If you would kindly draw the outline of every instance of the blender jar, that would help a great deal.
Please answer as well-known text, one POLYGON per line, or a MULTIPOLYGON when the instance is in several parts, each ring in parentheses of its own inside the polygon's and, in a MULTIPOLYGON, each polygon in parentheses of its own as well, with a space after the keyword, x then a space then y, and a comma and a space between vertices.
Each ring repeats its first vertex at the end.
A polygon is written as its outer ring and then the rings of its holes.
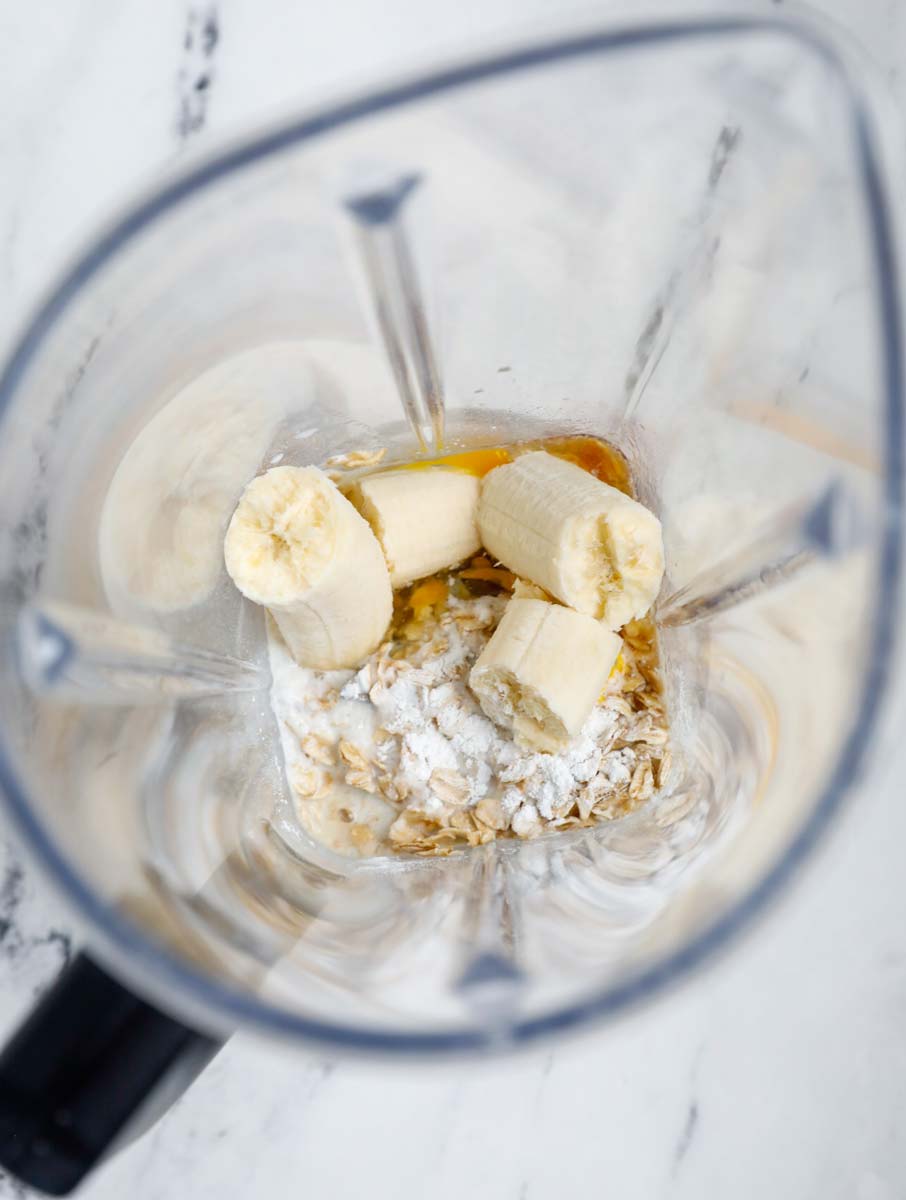
POLYGON ((178 1020, 222 1038, 241 1023, 288 1038, 396 1053, 479 1050, 518 1044, 640 1003, 731 939, 791 874, 839 806, 870 748, 887 689, 901 566, 902 410, 898 284, 886 196, 864 99, 836 53, 807 28, 770 19, 718 18, 616 28, 500 54, 331 108, 242 142, 169 179, 111 224, 70 269, 25 331, 0 383, 2 662, 0 770, 9 810, 35 853, 92 929, 92 950, 117 976, 178 1020), (670 777, 639 812, 598 827, 429 858, 340 859, 307 835, 288 791, 269 699, 264 615, 239 596, 222 567, 222 535, 244 484, 272 463, 323 463, 331 454, 388 447, 388 462, 425 454, 400 383, 413 364, 392 354, 370 254, 384 252, 343 198, 367 194, 375 174, 407 181, 406 226, 421 297, 410 332, 432 344, 434 402, 443 407, 444 448, 492 446, 558 433, 608 437, 628 455, 640 497, 662 517, 668 564, 658 615, 675 758, 670 777))

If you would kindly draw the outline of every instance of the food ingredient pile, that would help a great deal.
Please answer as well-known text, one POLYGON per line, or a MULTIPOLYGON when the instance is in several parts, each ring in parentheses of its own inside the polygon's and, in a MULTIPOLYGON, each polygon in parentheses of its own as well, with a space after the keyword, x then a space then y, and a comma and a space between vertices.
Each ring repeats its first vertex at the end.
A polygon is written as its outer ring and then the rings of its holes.
POLYGON ((300 822, 313 837, 342 854, 369 855, 398 851, 434 855, 504 837, 525 837, 620 816, 647 800, 665 780, 670 760, 654 623, 648 613, 664 573, 660 527, 655 517, 630 497, 626 462, 605 442, 586 437, 486 452, 344 477, 359 461, 337 463, 340 488, 318 468, 278 467, 251 481, 230 524, 225 549, 228 570, 244 595, 268 608, 273 703, 300 822))

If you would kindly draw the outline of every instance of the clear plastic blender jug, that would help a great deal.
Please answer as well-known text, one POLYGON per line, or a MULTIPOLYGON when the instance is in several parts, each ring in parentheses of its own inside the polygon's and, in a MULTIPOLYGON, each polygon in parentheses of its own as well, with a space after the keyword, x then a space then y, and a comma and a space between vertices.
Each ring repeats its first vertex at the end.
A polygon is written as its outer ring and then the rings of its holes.
POLYGON ((902 411, 898 284, 885 193, 863 100, 835 53, 806 30, 768 20, 716 19, 602 31, 473 63, 272 129, 169 180, 107 229, 72 268, 27 329, 2 379, 3 781, 11 814, 70 901, 90 922, 96 954, 123 980, 188 1025, 224 1036, 241 1023, 287 1037, 392 1053, 474 1050, 518 1044, 640 1003, 732 937, 791 873, 835 811, 869 751, 887 687, 901 565, 902 411), (629 456, 639 494, 664 520, 668 575, 658 608, 675 758, 670 777, 640 812, 600 827, 432 858, 341 859, 318 845, 300 823, 286 784, 268 697, 263 615, 239 597, 222 569, 222 534, 243 485, 275 461, 306 465, 346 451, 388 447, 388 461, 418 457, 426 413, 401 400, 417 340, 431 344, 446 447, 478 447, 567 432, 608 437, 629 456), (373 269, 384 249, 342 201, 375 173, 418 182, 406 204, 405 247, 420 288, 406 346, 394 357, 373 269))

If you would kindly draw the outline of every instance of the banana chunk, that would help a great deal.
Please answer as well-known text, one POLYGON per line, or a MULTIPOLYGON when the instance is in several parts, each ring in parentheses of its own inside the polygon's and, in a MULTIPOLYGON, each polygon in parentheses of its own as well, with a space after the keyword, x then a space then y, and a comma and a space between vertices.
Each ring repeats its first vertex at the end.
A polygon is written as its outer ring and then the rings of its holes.
POLYGON ((389 576, 381 548, 366 522, 320 469, 279 466, 258 477, 247 486, 230 521, 224 544, 225 567, 238 588, 248 599, 269 609, 293 657, 302 666, 323 670, 355 667, 378 646, 388 627, 392 610, 392 595, 389 576))
POLYGON ((361 479, 349 492, 350 500, 367 520, 381 544, 389 567, 392 587, 398 587, 456 564, 473 555, 481 548, 476 518, 481 480, 464 472, 438 466, 385 472, 361 479))
POLYGON ((513 572, 528 579, 579 612, 602 620, 612 630, 646 614, 658 592, 664 572, 664 553, 660 521, 642 505, 573 464, 541 451, 519 456, 515 461, 492 470, 484 479, 478 511, 479 534, 486 549, 513 572))
POLYGON ((579 733, 601 693, 622 646, 622 639, 592 618, 561 606, 536 599, 511 599, 496 630, 470 672, 469 685, 487 716, 499 725, 512 731, 516 743, 524 748, 553 753, 560 751, 579 733))

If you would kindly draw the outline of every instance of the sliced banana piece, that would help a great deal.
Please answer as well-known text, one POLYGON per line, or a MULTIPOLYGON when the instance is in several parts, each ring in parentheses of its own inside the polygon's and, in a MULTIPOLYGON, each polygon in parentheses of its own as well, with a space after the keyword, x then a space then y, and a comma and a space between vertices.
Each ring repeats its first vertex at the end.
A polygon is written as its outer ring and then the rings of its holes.
POLYGON ((478 511, 478 523, 482 543, 491 554, 517 574, 527 578, 576 611, 601 619, 612 630, 646 614, 659 590, 665 568, 661 524, 647 508, 575 465, 541 451, 527 454, 491 471, 484 479, 478 511))
POLYGON ((350 491, 350 499, 370 524, 384 551, 393 587, 398 587, 456 564, 473 555, 481 548, 476 516, 481 483, 478 478, 465 472, 442 467, 425 467, 383 472, 360 479, 350 491))
POLYGON ((512 730, 515 741, 524 748, 554 753, 560 751, 579 733, 601 693, 622 646, 622 639, 595 619, 559 605, 536 599, 511 599, 496 630, 470 672, 469 685, 485 713, 499 726, 512 730))
POLYGON ((324 669, 354 668, 381 643, 392 613, 392 588, 381 548, 368 525, 322 471, 314 467, 281 466, 268 471, 248 484, 230 521, 223 549, 228 573, 245 597, 268 608, 296 661, 307 668, 324 669))

